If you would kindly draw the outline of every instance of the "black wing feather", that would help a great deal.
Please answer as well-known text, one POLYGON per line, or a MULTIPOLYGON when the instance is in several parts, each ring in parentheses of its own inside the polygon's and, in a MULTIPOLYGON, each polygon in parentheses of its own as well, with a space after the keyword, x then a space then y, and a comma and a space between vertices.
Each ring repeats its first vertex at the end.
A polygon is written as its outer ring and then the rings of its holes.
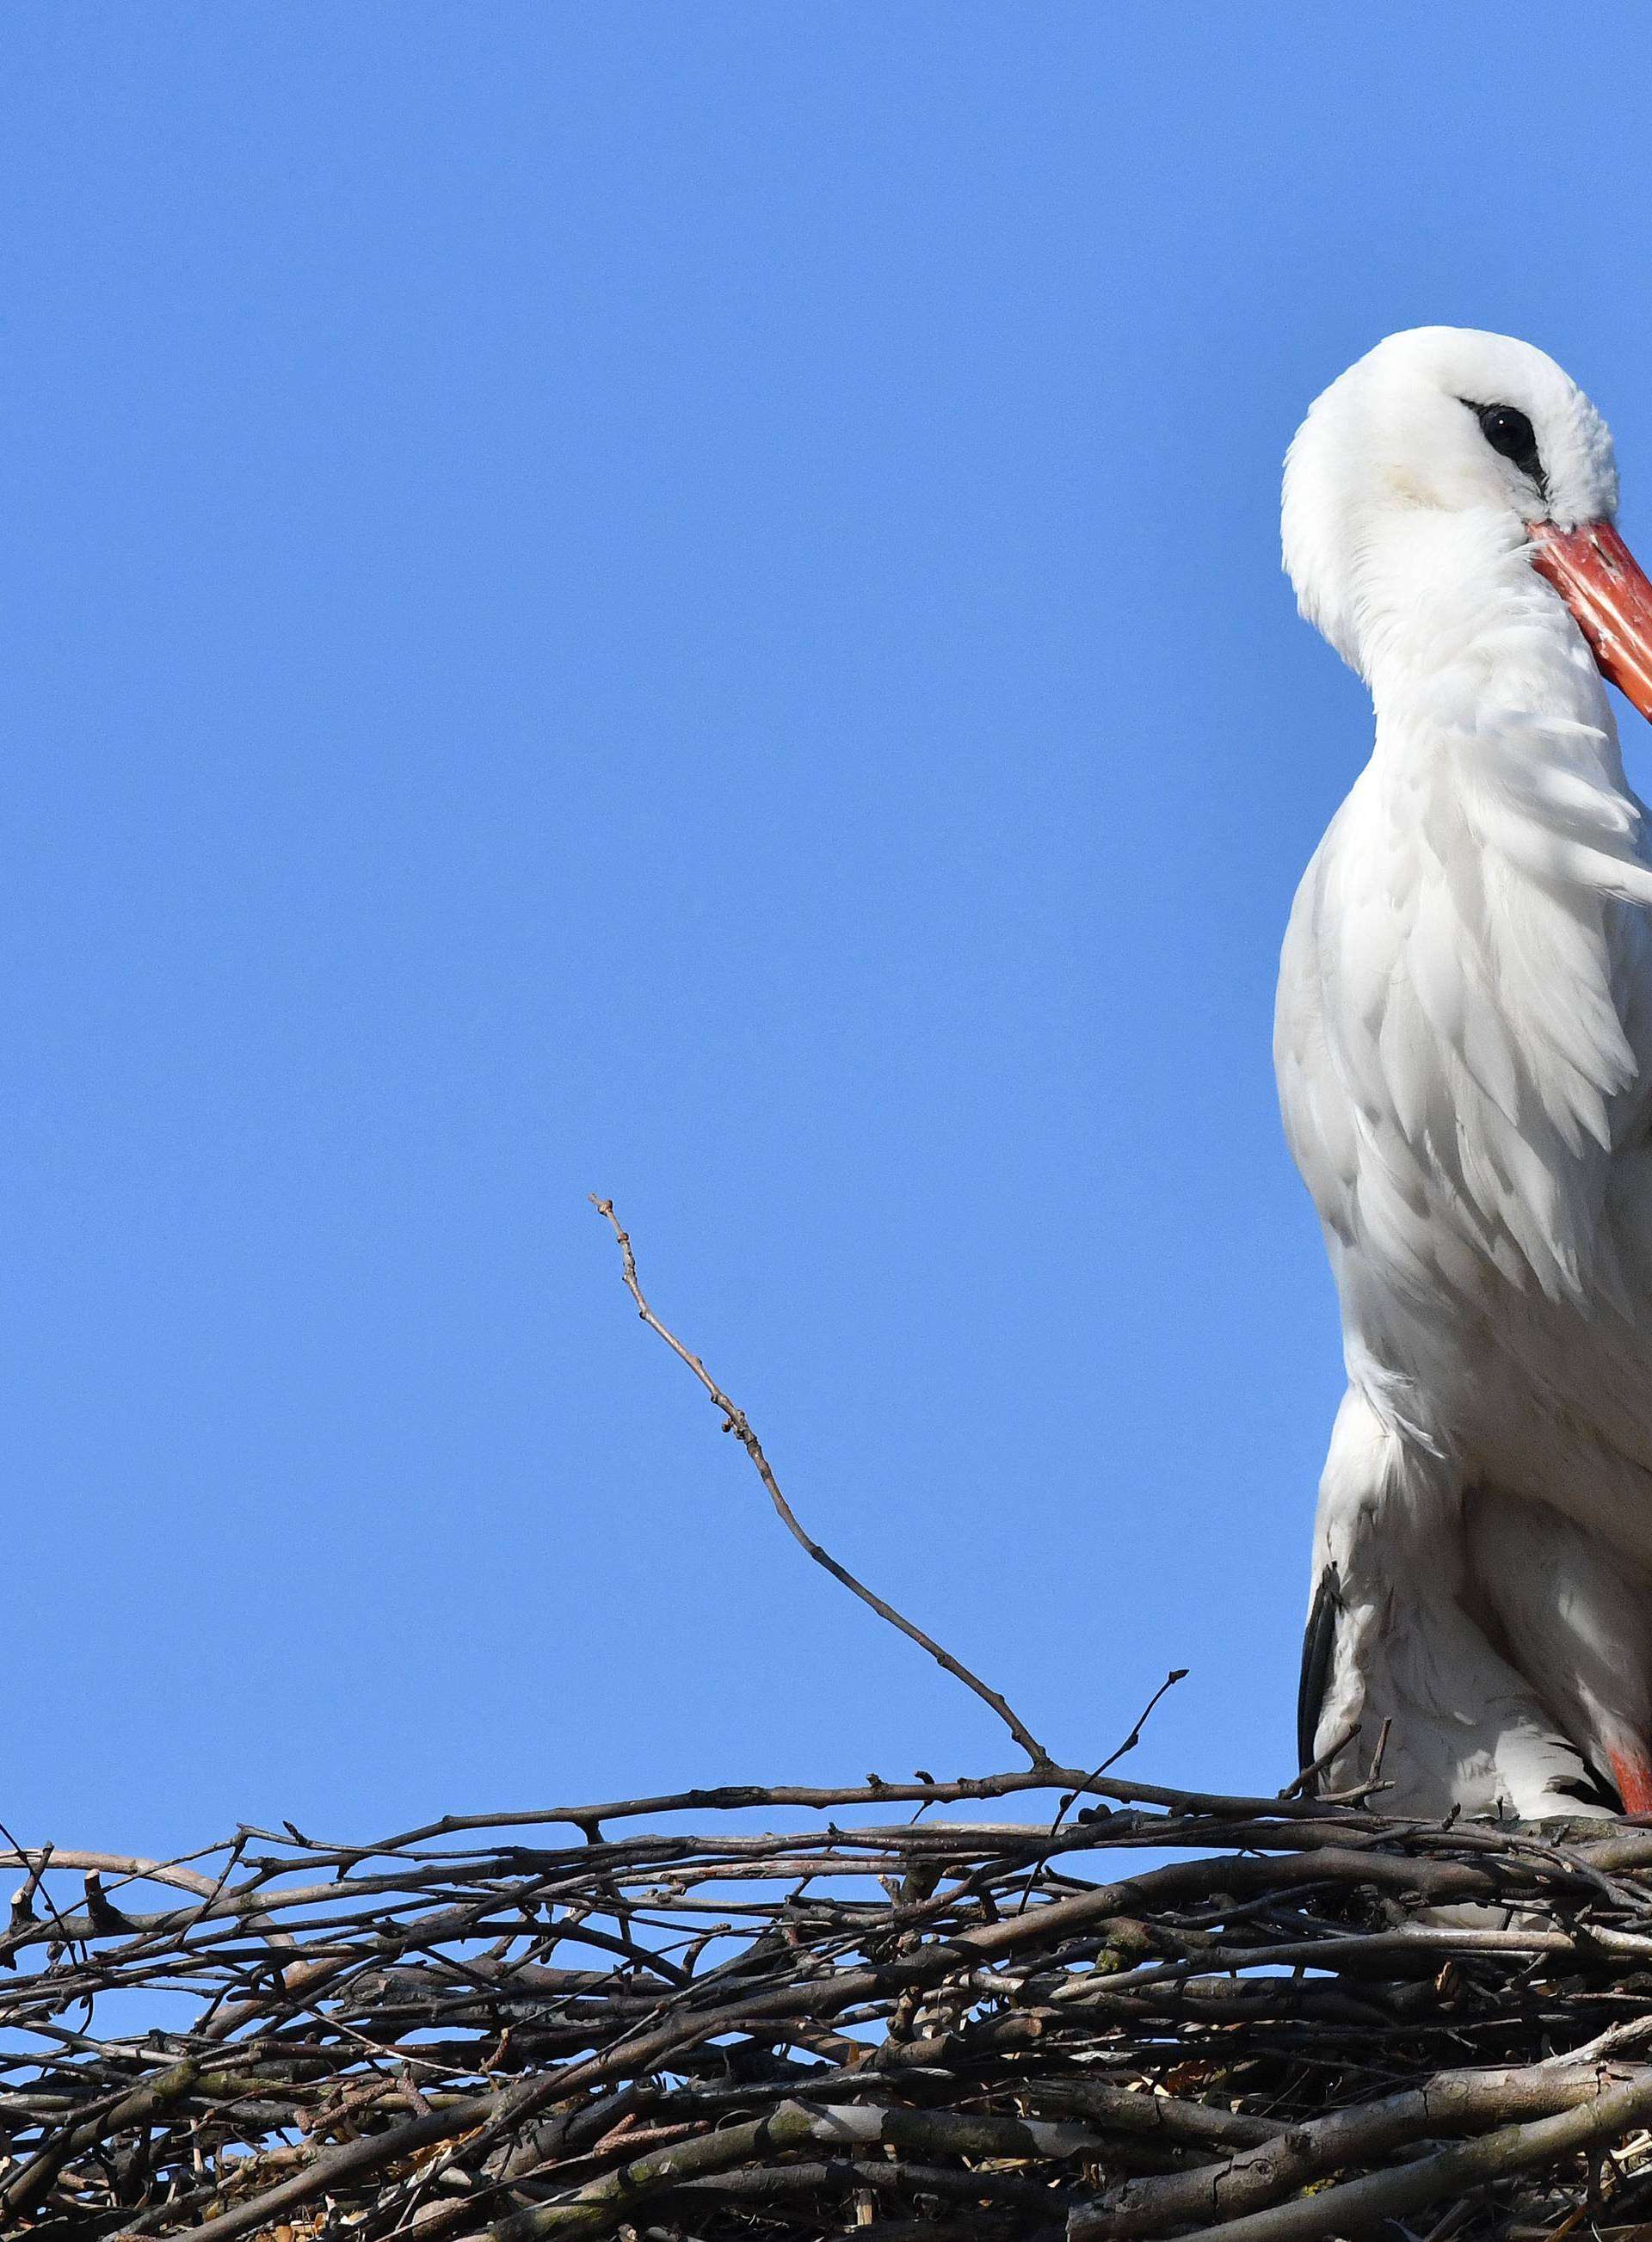
POLYGON ((1304 1638, 1297 1708, 1298 1771, 1307 1769, 1314 1759, 1314 1742, 1329 1681, 1338 1614, 1341 1606, 1339 1570, 1333 1562, 1322 1573, 1316 1589, 1304 1638))

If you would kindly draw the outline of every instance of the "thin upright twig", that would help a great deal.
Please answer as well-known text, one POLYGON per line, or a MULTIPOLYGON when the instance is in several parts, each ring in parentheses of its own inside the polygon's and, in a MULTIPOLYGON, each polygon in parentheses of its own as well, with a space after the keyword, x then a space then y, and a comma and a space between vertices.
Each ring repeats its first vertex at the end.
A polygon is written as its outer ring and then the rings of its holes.
POLYGON ((1138 1745, 1147 1721, 1168 1691, 1188 1675, 1189 1668, 1172 1668, 1152 1695, 1123 1742, 1087 1775, 1085 1784, 1062 1797, 1050 1834, 1058 1835, 1065 1815, 1085 1789, 1098 1781, 1115 1763, 1138 1745))
POLYGON ((930 1655, 944 1669, 969 1688, 997 1714, 1036 1769, 1052 1764, 1050 1755, 1003 1696, 835 1559, 803 1528, 783 1493, 746 1413, 717 1384, 701 1359, 671 1332, 652 1309, 641 1287, 632 1242, 617 1218, 612 1200, 591 1195, 591 1203, 609 1224, 621 1250, 623 1280, 641 1319, 694 1373, 725 1420, 723 1429, 735 1435, 747 1453, 786 1529, 816 1562, 886 1621, 930 1655))
POLYGON ((1392 1727, 1392 1716, 1384 1716, 1370 1767, 1365 1777, 1346 1789, 1319 1793, 1321 1803, 1355 1805, 1363 1803, 1372 1796, 1392 1786, 1381 1782, 1380 1776, 1392 1727))
POLYGON ((1308 1765, 1303 1768, 1278 1795, 1281 1801, 1288 1801, 1308 1792, 1319 1775, 1326 1769, 1341 1752, 1359 1734, 1360 1722, 1356 1719, 1336 1735, 1332 1744, 1308 1765))
MULTIPOLYGON (((1052 1843, 1058 1836, 1066 1815, 1088 1788, 1095 1784, 1117 1762, 1138 1746, 1147 1721, 1167 1692, 1186 1676, 1190 1668, 1172 1668, 1153 1694, 1123 1742, 1078 1785, 1062 1794, 1048 1834, 1052 1843)), ((1048 1867, 1049 1858, 1047 1852, 1036 1862, 1021 1896, 1020 1908, 1024 1909, 1038 1880, 1048 1867)))

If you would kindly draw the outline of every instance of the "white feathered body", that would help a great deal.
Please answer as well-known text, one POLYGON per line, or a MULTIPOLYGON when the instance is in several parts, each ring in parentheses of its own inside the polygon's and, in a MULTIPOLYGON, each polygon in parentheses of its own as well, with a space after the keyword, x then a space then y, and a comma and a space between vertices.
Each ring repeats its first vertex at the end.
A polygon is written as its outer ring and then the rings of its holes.
POLYGON ((1316 1749, 1363 1724, 1345 1773, 1385 1718, 1396 1728, 1392 1809, 1556 1811, 1625 1739, 1645 1737, 1652 1681, 1652 874, 1602 683, 1576 624, 1531 567, 1518 524, 1474 510, 1422 525, 1414 551, 1386 556, 1392 580, 1380 610, 1396 655, 1367 641, 1361 651, 1379 710, 1374 753, 1316 852, 1298 893, 1283 952, 1275 1053, 1287 1137, 1325 1226, 1341 1302, 1349 1385, 1322 1485, 1314 1569, 1336 1565, 1342 1614, 1316 1749))

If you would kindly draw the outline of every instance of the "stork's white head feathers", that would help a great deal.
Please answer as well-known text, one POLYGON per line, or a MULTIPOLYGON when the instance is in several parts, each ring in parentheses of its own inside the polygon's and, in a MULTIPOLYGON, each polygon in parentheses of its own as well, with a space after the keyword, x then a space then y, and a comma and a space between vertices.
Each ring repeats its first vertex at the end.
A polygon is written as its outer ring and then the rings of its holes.
MULTIPOLYGON (((1407 623, 1437 627, 1443 602, 1461 604, 1479 587, 1525 587, 1534 536, 1544 545, 1612 522, 1618 498, 1611 433, 1587 396, 1557 364, 1537 348, 1512 338, 1467 329, 1426 326, 1389 336, 1333 383, 1313 405, 1287 454, 1282 518, 1284 560, 1302 612, 1360 674, 1374 682, 1383 648, 1407 637, 1407 623)), ((1568 600, 1587 633, 1589 620, 1568 600)))

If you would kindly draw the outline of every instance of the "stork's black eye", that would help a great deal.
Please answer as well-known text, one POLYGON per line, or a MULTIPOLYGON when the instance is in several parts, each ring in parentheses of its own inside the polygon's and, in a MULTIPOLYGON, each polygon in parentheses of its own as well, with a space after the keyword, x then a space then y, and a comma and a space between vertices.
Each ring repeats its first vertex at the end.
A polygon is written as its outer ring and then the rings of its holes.
POLYGON ((1472 406, 1484 436, 1491 447, 1541 485, 1543 478, 1534 430, 1529 419, 1521 410, 1505 405, 1472 406))

